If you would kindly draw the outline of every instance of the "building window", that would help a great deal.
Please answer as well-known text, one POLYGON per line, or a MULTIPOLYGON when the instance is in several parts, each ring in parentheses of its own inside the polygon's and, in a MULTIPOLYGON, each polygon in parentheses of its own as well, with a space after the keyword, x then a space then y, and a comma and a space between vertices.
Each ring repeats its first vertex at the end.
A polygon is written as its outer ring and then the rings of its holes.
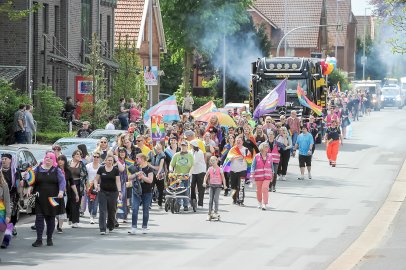
POLYGON ((47 4, 43 4, 43 33, 48 34, 49 30, 49 5, 47 4))
MULTIPOLYGON (((106 35, 107 47, 109 53, 110 51, 112 46, 111 45, 111 16, 107 16, 107 22, 106 35)), ((109 56, 110 58, 110 55, 109 56)))
MULTIPOLYGON (((87 45, 90 42, 92 33, 92 19, 91 21, 92 15, 92 7, 91 0, 81 0, 81 33, 82 39, 84 39, 87 45)), ((88 48, 88 46, 85 47, 88 48)), ((87 48, 86 51, 88 50, 87 48)))

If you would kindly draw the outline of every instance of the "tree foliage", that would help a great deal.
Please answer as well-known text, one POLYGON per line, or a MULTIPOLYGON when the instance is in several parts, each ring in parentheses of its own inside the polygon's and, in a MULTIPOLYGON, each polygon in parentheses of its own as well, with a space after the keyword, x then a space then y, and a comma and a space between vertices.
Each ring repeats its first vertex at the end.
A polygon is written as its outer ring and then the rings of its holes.
POLYGON ((16 21, 28 16, 30 12, 35 12, 40 8, 42 7, 42 4, 36 3, 33 4, 32 8, 28 9, 18 10, 15 7, 15 1, 13 0, 8 0, 3 3, 0 3, 0 16, 6 15, 10 21, 16 21))
POLYGON ((341 91, 349 90, 349 84, 347 75, 341 70, 336 68, 332 72, 328 77, 328 85, 334 89, 337 85, 339 81, 340 83, 340 87, 341 91))
POLYGON ((406 33, 406 2, 403 0, 372 0, 369 2, 376 7, 376 14, 382 19, 383 23, 386 23, 392 26, 394 31, 395 35, 387 40, 388 43, 391 44, 393 53, 402 54, 406 54, 406 39, 403 37, 406 33))
POLYGON ((28 104, 29 100, 28 96, 20 94, 18 90, 12 88, 14 87, 10 83, 0 80, 0 144, 8 144, 12 142, 14 136, 13 131, 13 125, 14 113, 17 111, 20 104, 28 104))
POLYGON ((43 85, 34 92, 34 97, 37 102, 35 106, 34 113, 34 118, 37 122, 37 128, 38 132, 59 132, 67 130, 67 125, 64 123, 60 112, 62 112, 64 105, 62 99, 58 97, 51 87, 43 85))
POLYGON ((123 41, 120 36, 117 50, 115 54, 115 59, 119 65, 119 69, 114 78, 114 90, 109 99, 109 103, 112 108, 116 108, 118 109, 119 99, 123 97, 127 99, 132 98, 137 102, 141 102, 142 106, 145 107, 148 93, 144 84, 143 74, 139 56, 135 46, 135 42, 130 41, 127 36, 123 41))

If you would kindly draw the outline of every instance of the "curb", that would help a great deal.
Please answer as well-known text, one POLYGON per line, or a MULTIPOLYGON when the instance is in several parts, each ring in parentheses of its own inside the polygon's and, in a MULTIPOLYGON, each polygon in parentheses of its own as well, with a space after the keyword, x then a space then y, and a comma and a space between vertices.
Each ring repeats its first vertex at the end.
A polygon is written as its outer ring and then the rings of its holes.
POLYGON ((405 160, 393 185, 384 203, 375 216, 356 240, 336 259, 328 266, 327 270, 341 270, 354 268, 372 248, 376 247, 381 241, 385 235, 397 214, 401 206, 405 199, 406 193, 406 160, 405 160))

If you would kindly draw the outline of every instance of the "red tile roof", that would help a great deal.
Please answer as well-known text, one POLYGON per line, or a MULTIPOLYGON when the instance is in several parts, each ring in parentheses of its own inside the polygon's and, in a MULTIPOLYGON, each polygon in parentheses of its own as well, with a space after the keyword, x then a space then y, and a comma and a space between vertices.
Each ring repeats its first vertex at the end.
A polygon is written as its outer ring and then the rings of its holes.
POLYGON ((334 47, 335 43, 336 34, 337 32, 337 46, 345 46, 347 35, 347 27, 351 19, 352 14, 351 9, 351 0, 327 0, 327 24, 335 24, 339 21, 343 23, 343 27, 342 31, 337 31, 337 27, 328 27, 328 42, 329 46, 334 47), (337 16, 337 2, 338 4, 338 19, 337 16))
POLYGON ((118 46, 119 42, 119 38, 121 34, 121 43, 125 42, 126 36, 128 36, 129 41, 133 42, 137 45, 138 36, 139 36, 142 18, 144 7, 144 0, 118 0, 117 4, 117 8, 115 10, 115 46, 118 46))
MULTIPOLYGON (((323 0, 256 0, 254 6, 271 21, 275 23, 283 31, 285 27, 285 17, 287 18, 286 23, 286 32, 296 27, 311 25, 319 25, 320 23, 323 4, 323 0), (285 14, 285 2, 286 4, 286 17, 285 14)), ((319 34, 319 28, 304 28, 290 34, 287 38, 288 47, 299 48, 315 48, 318 46, 319 34)))

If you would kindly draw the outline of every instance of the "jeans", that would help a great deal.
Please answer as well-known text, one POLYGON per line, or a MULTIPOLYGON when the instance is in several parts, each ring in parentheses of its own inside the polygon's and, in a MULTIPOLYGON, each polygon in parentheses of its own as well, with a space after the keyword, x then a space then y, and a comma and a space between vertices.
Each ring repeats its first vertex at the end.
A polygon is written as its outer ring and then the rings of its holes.
POLYGON ((32 133, 31 131, 27 131, 25 132, 26 142, 28 144, 32 144, 32 133))
POLYGON ((203 206, 204 197, 205 189, 203 186, 203 182, 205 174, 206 173, 202 173, 198 174, 192 174, 191 191, 191 199, 196 199, 196 187, 197 185, 198 195, 198 199, 197 203, 199 206, 203 206))
POLYGON ((105 232, 106 230, 106 217, 107 219, 107 228, 110 230, 114 230, 116 212, 117 206, 118 192, 116 191, 105 191, 101 190, 98 194, 99 204, 99 228, 101 232, 105 232))
MULTIPOLYGON (((295 145, 297 141, 298 133, 296 132, 295 131, 292 135, 292 146, 295 146, 295 145)), ((290 154, 293 154, 293 147, 290 149, 290 154)))
POLYGON ((118 118, 120 122, 121 128, 123 130, 127 130, 129 125, 128 121, 128 117, 124 115, 119 115, 118 118))
POLYGON ((159 180, 157 179, 155 173, 154 175, 154 180, 153 185, 156 185, 158 192, 158 205, 161 206, 162 206, 164 190, 165 186, 164 180, 159 180))
MULTIPOLYGON (((186 191, 178 195, 181 196, 189 196, 190 193, 189 180, 182 180, 180 184, 181 187, 186 187, 186 191)), ((179 205, 182 205, 182 199, 183 201, 183 207, 188 207, 188 202, 190 201, 186 198, 178 198, 177 201, 179 205)))
POLYGON ((146 228, 148 227, 149 215, 149 208, 152 198, 152 192, 150 193, 144 193, 140 196, 136 194, 133 191, 132 200, 132 228, 137 228, 138 216, 139 207, 141 202, 142 202, 143 213, 143 217, 142 228, 146 228))
POLYGON ((209 196, 209 214, 211 214, 213 209, 213 202, 214 204, 214 213, 218 214, 219 196, 222 188, 221 187, 211 186, 210 185, 209 196))
POLYGON ((96 195, 96 198, 92 201, 91 202, 89 196, 88 199, 88 207, 89 213, 94 219, 97 215, 98 203, 98 195, 96 195))
POLYGON ((15 139, 16 143, 21 144, 25 144, 26 142, 25 132, 23 131, 18 131, 14 133, 15 137, 15 139))

